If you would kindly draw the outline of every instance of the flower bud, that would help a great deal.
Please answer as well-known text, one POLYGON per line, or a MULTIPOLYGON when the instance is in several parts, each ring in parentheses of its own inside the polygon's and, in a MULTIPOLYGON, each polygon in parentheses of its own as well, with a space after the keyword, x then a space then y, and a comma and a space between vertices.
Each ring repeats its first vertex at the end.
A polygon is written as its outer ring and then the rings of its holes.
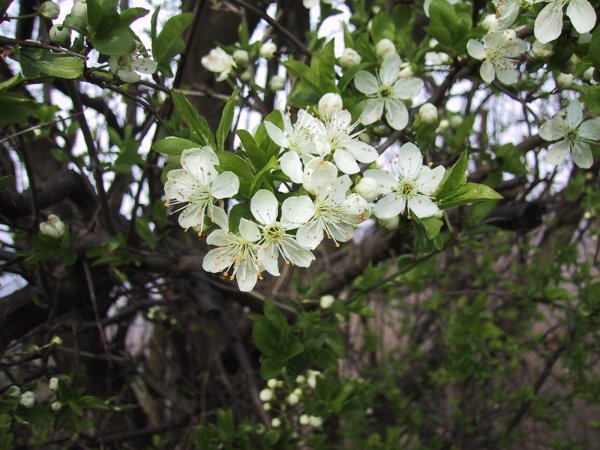
POLYGON ((248 81, 252 79, 252 72, 250 69, 246 69, 240 76, 241 81, 247 82, 248 81))
POLYGON ((40 16, 50 20, 54 20, 58 18, 60 14, 60 6, 52 1, 45 1, 38 7, 37 11, 40 16))
POLYGON ((86 26, 88 22, 87 11, 87 4, 84 2, 75 0, 72 7, 70 15, 71 15, 72 24, 77 27, 82 27, 86 26))
POLYGON ((281 420, 278 418, 273 418, 271 421, 271 426, 274 428, 279 428, 281 425, 281 420))
POLYGON ((569 88, 573 82, 574 78, 572 74, 563 73, 559 73, 559 74, 556 78, 556 83, 559 88, 564 89, 569 88))
POLYGON ((588 69, 583 72, 582 77, 584 80, 591 81, 594 77, 594 67, 589 67, 588 69))
POLYGON ((54 377, 52 377, 49 381, 49 389, 52 391, 56 391, 58 390, 59 380, 58 378, 54 377))
POLYGON ((360 180, 358 184, 354 187, 354 191, 362 197, 367 201, 374 201, 378 196, 380 192, 379 189, 379 184, 374 178, 365 177, 360 180))
POLYGON ((299 417, 299 421, 300 425, 305 426, 306 426, 310 424, 310 418, 308 415, 304 414, 299 417))
POLYGON ((302 375, 298 375, 295 380, 297 384, 301 384, 305 382, 306 380, 306 378, 302 375))
POLYGON ((273 391, 270 389, 266 388, 262 390, 261 390, 259 394, 260 401, 267 402, 273 399, 274 395, 273 396, 273 391))
POLYGON ((312 370, 308 370, 306 375, 307 379, 307 383, 313 390, 316 386, 318 376, 321 376, 321 372, 319 371, 312 370))
POLYGON ((299 396, 295 393, 290 393, 292 394, 289 394, 286 400, 287 402, 290 406, 296 405, 299 401, 300 400, 299 396))
POLYGON ((320 307, 324 309, 329 309, 333 304, 335 302, 335 298, 331 295, 325 295, 320 298, 320 307))
POLYGON ((454 129, 459 127, 463 122, 463 120, 462 116, 458 115, 454 115, 450 118, 449 123, 450 127, 454 128, 454 129))
POLYGON ((413 70, 409 64, 402 64, 401 69, 398 74, 399 78, 405 79, 414 77, 414 73, 413 70))
POLYGON ((263 407, 264 411, 268 411, 267 412, 271 410, 271 408, 272 408, 270 403, 263 403, 263 407))
POLYGON ((320 417, 314 416, 310 416, 309 418, 309 422, 310 426, 314 428, 318 428, 322 426, 323 422, 323 419, 320 417))
POLYGON ((267 382, 267 386, 272 389, 273 389, 277 387, 277 380, 275 379, 269 379, 267 382))
POLYGON ((438 129, 439 131, 443 131, 447 130, 450 124, 448 120, 446 119, 441 119, 438 125, 438 129))
POLYGON ((543 59, 550 57, 553 53, 553 45, 550 43, 543 44, 536 39, 532 45, 531 53, 534 57, 543 59))
POLYGON ((438 112, 436 106, 428 102, 421 105, 418 111, 422 123, 430 125, 438 121, 438 112))
POLYGON ((34 392, 30 391, 27 391, 20 395, 20 404, 25 407, 28 408, 32 408, 34 405, 36 400, 36 396, 34 392))
POLYGON ((277 50, 277 45, 272 42, 267 42, 263 44, 262 45, 259 51, 259 55, 269 60, 272 59, 275 54, 277 50))
POLYGON ((62 26, 63 25, 53 25, 49 31, 49 36, 52 42, 61 45, 68 46, 70 42, 70 29, 62 26))
POLYGON ((218 74, 216 78, 217 81, 223 81, 228 78, 230 73, 236 65, 233 57, 221 48, 217 47, 211 50, 208 55, 203 56, 201 59, 201 63, 203 67, 212 72, 218 74))
POLYGON ((360 64, 362 58, 354 49, 350 48, 345 48, 340 58, 339 59, 339 63, 342 68, 347 69, 355 66, 360 64))
POLYGON ((242 49, 238 49, 234 51, 232 56, 236 64, 242 67, 246 67, 249 63, 249 55, 247 51, 242 49))
POLYGON ((490 14, 485 16, 481 22, 481 26, 488 31, 492 31, 493 30, 497 27, 499 22, 497 16, 494 14, 490 14))
POLYGON ((386 38, 384 38, 377 43, 376 48, 376 52, 377 56, 382 57, 383 57, 389 53, 397 51, 394 43, 390 40, 386 38))
POLYGON ((278 75, 274 75, 271 79, 268 84, 270 90, 275 91, 281 90, 285 87, 286 78, 282 76, 278 75))
POLYGON ((296 389, 295 388, 293 392, 296 394, 296 395, 301 396, 303 391, 301 390, 303 389, 297 388, 296 389))
POLYGON ((16 398, 20 397, 21 393, 21 391, 20 387, 15 385, 12 385, 5 391, 7 396, 11 398, 16 398))
POLYGON ((66 226, 59 217, 53 214, 50 214, 47 221, 40 223, 39 228, 41 233, 48 236, 58 239, 64 235, 66 230, 66 226))
POLYGON ((63 406, 61 402, 57 400, 58 401, 54 401, 51 405, 51 410, 55 412, 59 411, 62 407, 63 406))
POLYGON ((58 336, 53 336, 50 342, 50 345, 53 346, 59 346, 63 344, 63 340, 58 336))
POLYGON ((385 229, 391 231, 396 230, 399 226, 399 216, 394 216, 394 217, 383 219, 378 219, 379 224, 385 229))
POLYGON ((343 102, 342 98, 339 94, 335 93, 325 93, 321 98, 318 103, 319 112, 322 117, 326 119, 331 117, 337 112, 342 110, 343 106, 343 102))

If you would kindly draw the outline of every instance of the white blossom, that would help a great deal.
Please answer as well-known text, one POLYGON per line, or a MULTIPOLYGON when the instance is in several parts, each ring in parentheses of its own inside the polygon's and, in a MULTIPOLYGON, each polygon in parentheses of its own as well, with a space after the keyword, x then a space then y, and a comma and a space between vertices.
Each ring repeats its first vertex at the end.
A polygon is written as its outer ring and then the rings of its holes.
POLYGON ((587 33, 591 31, 595 25, 597 17, 595 10, 588 0, 550 0, 548 4, 543 8, 536 18, 534 25, 534 34, 537 40, 543 43, 548 43, 558 38, 562 32, 563 22, 563 6, 567 5, 566 13, 576 31, 581 34, 587 33))
POLYGON ((134 83, 140 81, 141 78, 139 74, 151 74, 155 72, 158 66, 157 62, 149 58, 142 57, 137 53, 133 55, 127 55, 109 56, 109 65, 110 71, 118 76, 123 81, 127 83, 134 83))
POLYGON ((318 108, 320 116, 326 119, 331 117, 335 113, 341 111, 343 107, 343 99, 339 94, 335 93, 325 93, 321 98, 318 103, 318 108))
POLYGON ((346 242, 353 238, 355 226, 367 219, 369 212, 369 205, 360 195, 356 194, 347 195, 352 183, 348 175, 337 177, 337 168, 332 163, 325 161, 320 157, 310 162, 306 167, 303 187, 309 192, 315 196, 314 203, 314 215, 312 219, 298 229, 296 236, 298 242, 303 246, 310 249, 314 249, 321 243, 325 234, 339 246, 339 242, 346 242))
POLYGON ((52 391, 57 391, 58 389, 59 383, 59 379, 55 377, 52 377, 49 381, 49 389, 52 391))
POLYGON ((247 51, 242 49, 236 49, 233 53, 232 57, 235 63, 240 66, 243 67, 247 66, 249 63, 249 55, 247 51))
POLYGON ((556 77, 556 83, 558 88, 565 89, 569 88, 572 84, 575 77, 571 74, 565 73, 559 73, 556 77))
POLYGON ((376 44, 376 52, 377 56, 382 57, 384 57, 392 53, 396 53, 396 48, 395 44, 389 39, 385 38, 381 40, 376 44))
POLYGON ((539 134, 544 140, 552 142, 555 141, 550 147, 547 154, 547 162, 556 165, 564 161, 569 154, 571 153, 574 163, 581 168, 588 168, 592 166, 593 161, 590 143, 597 143, 600 139, 600 118, 593 119, 584 121, 582 108, 578 101, 572 101, 567 109, 566 113, 561 111, 541 126, 539 134))
POLYGON ((425 103, 421 105, 418 111, 422 122, 425 124, 432 124, 438 121, 438 114, 437 107, 431 103, 425 103))
POLYGON ((480 70, 481 77, 486 83, 490 83, 497 77, 500 82, 508 85, 516 83, 518 77, 518 73, 514 66, 517 58, 526 51, 527 45, 523 40, 516 38, 513 30, 489 32, 482 41, 470 39, 467 44, 467 50, 470 56, 476 59, 483 61, 480 70))
POLYGON ((66 226, 58 216, 53 214, 50 214, 47 221, 39 223, 40 232, 45 235, 58 239, 64 235, 66 231, 66 226))
POLYGON ((354 188, 354 191, 366 200, 371 201, 375 200, 379 195, 379 187, 377 182, 371 178, 362 178, 356 185, 354 188))
POLYGON ((582 78, 587 81, 591 81, 594 77, 595 68, 594 67, 590 67, 584 71, 582 75, 582 78))
POLYGON ((432 169, 423 163, 423 157, 419 149, 413 143, 406 143, 400 148, 398 157, 392 163, 392 173, 379 169, 368 170, 364 173, 365 178, 374 178, 379 184, 382 197, 373 208, 373 213, 380 219, 386 219, 406 213, 410 213, 420 218, 425 218, 434 215, 440 208, 432 201, 431 197, 437 189, 446 171, 442 165, 432 169))
POLYGON ((350 48, 345 48, 342 53, 339 59, 339 63, 342 68, 348 69, 357 65, 361 62, 362 58, 354 49, 350 48))
POLYGON ((223 81, 227 79, 232 70, 237 66, 232 56, 221 48, 217 47, 212 49, 209 54, 202 57, 201 62, 202 66, 211 72, 218 74, 216 81, 223 81))
POLYGON ((277 50, 277 45, 270 41, 261 45, 259 52, 259 55, 264 58, 269 60, 273 58, 274 55, 277 50))
POLYGON ((20 395, 20 404, 26 408, 32 408, 35 404, 36 400, 36 396, 34 392, 31 391, 27 391, 20 395))
POLYGON ((320 298, 320 307, 324 309, 328 309, 332 306, 335 301, 335 298, 331 295, 325 295, 320 298))
POLYGON ((407 108, 402 100, 407 100, 416 96, 422 90, 423 82, 420 78, 401 79, 399 75, 401 60, 399 55, 395 52, 389 54, 384 58, 381 67, 376 76, 366 71, 359 71, 354 79, 354 83, 357 89, 368 97, 365 108, 361 116, 362 123, 366 125, 371 124, 380 119, 384 111, 386 120, 391 127, 397 130, 402 130, 407 126, 409 117, 407 108))
POLYGON ((211 220, 221 226, 226 214, 222 208, 215 205, 215 201, 233 197, 239 192, 239 178, 232 172, 227 171, 219 174, 215 166, 219 164, 218 158, 212 148, 206 146, 202 148, 194 148, 183 150, 180 161, 183 169, 172 170, 168 172, 165 188, 166 200, 166 205, 183 205, 173 213, 181 211, 178 221, 182 228, 199 227, 199 235, 203 230, 204 221, 207 211, 211 220))
POLYGON ((496 9, 494 16, 495 20, 495 24, 489 28, 489 31, 500 31, 508 29, 515 21, 518 16, 520 8, 520 0, 494 0, 493 2, 496 9))

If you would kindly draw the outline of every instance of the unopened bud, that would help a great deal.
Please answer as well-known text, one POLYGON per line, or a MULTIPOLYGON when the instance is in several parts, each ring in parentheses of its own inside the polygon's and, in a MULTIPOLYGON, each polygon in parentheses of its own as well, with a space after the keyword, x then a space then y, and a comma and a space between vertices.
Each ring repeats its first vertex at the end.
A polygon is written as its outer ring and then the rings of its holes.
POLYGON ((238 49, 234 51, 232 56, 236 64, 242 67, 246 67, 249 63, 249 55, 247 51, 242 49, 238 49))
POLYGON ((73 25, 77 27, 82 27, 86 26, 88 22, 87 11, 87 5, 85 2, 76 0, 73 4, 70 15, 71 15, 71 20, 73 25))
POLYGON ((318 428, 322 426, 323 422, 323 419, 320 417, 314 416, 310 416, 309 418, 309 422, 310 426, 314 428, 318 428))
POLYGON ((57 400, 58 401, 54 401, 51 405, 51 410, 55 412, 59 411, 62 407, 63 406, 61 402, 57 400))
POLYGON ((389 52, 390 53, 397 51, 395 45, 390 39, 384 38, 377 43, 376 48, 376 52, 377 56, 382 57, 386 56, 389 52))
POLYGON ((21 390, 19 386, 13 385, 6 390, 6 395, 11 398, 16 398, 20 397, 21 393, 21 390))
POLYGON ((360 64, 362 58, 354 49, 350 48, 345 48, 340 58, 339 59, 339 63, 341 67, 347 69, 355 66, 360 64))
POLYGON ((269 60, 273 58, 274 55, 277 50, 277 45, 272 42, 267 42, 263 44, 262 45, 259 51, 259 55, 269 60))
POLYGON ((292 394, 289 394, 286 400, 288 404, 292 406, 297 404, 299 401, 300 400, 298 395, 294 393, 290 393, 292 394))
POLYGON ((568 88, 572 85, 573 81, 574 78, 572 74, 562 73, 560 73, 556 78, 556 83, 559 88, 564 89, 568 88))
POLYGON ((438 125, 438 130, 440 131, 444 131, 448 129, 450 124, 448 120, 446 119, 441 119, 438 125))
POLYGON ((273 397, 273 391, 270 389, 264 389, 260 391, 259 396, 260 400, 264 402, 266 402, 270 401, 273 397))
POLYGON ((45 1, 39 6, 37 11, 40 16, 48 19, 53 20, 58 18, 60 14, 60 9, 59 5, 51 1, 45 1))
POLYGON ((357 193, 367 201, 373 201, 380 195, 379 183, 373 178, 367 177, 363 177, 359 182, 354 188, 354 191, 357 193))
POLYGON ((308 415, 304 414, 299 417, 299 421, 300 425, 305 426, 306 426, 310 424, 310 418, 308 415))
POLYGON ((485 16, 481 22, 481 26, 488 31, 491 31, 497 28, 499 22, 497 16, 494 14, 490 14, 485 16))
POLYGON ((269 379, 267 382, 267 386, 272 389, 273 389, 277 387, 277 380, 275 379, 269 379))
POLYGON ((20 395, 20 404, 25 407, 28 408, 32 408, 34 405, 36 400, 36 396, 34 392, 30 391, 27 391, 20 395))
POLYGON ((47 221, 40 223, 39 228, 41 233, 43 234, 57 239, 63 236, 66 230, 66 226, 59 217, 53 214, 50 214, 47 221))
POLYGON ((50 345, 53 346, 60 346, 63 344, 63 340, 58 336, 53 336, 50 342, 50 345))
POLYGON ((279 428, 281 425, 281 420, 278 418, 273 418, 271 421, 271 426, 274 428, 279 428))
POLYGON ((241 81, 246 82, 250 81, 251 80, 253 75, 251 70, 250 69, 246 69, 240 76, 241 81))
POLYGON ((49 36, 52 42, 61 45, 68 46, 70 42, 70 29, 66 28, 61 25, 53 25, 49 31, 49 36))
POLYGON ((286 78, 282 76, 276 75, 274 75, 270 80, 268 85, 270 90, 275 91, 281 90, 285 87, 286 78))
POLYGON ((418 111, 420 118, 422 123, 427 124, 432 124, 438 121, 438 112, 436 106, 431 103, 426 103, 421 105, 418 111))
POLYGON ((52 377, 49 381, 49 389, 52 391, 57 391, 59 386, 59 379, 55 377, 52 377))
POLYGON ((588 69, 583 72, 582 77, 584 80, 591 81, 594 77, 594 72, 595 68, 593 67, 589 67, 588 69))
POLYGON ((459 115, 453 115, 450 119, 449 123, 451 127, 455 129, 459 127, 463 122, 463 118, 459 115))
POLYGON ((331 117, 337 112, 342 110, 343 106, 343 99, 339 94, 335 93, 325 93, 321 98, 318 103, 319 112, 322 117, 326 119, 331 117))
POLYGON ((553 45, 550 43, 542 43, 536 39, 532 45, 531 52, 534 57, 543 59, 550 57, 553 53, 553 45))

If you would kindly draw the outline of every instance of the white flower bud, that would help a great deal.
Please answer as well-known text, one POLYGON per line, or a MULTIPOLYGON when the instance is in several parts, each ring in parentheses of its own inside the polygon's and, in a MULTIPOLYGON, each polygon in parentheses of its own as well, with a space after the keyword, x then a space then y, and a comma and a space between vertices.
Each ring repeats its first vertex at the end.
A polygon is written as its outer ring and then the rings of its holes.
POLYGON ((399 216, 395 216, 393 217, 384 219, 378 218, 378 222, 380 226, 387 230, 391 231, 396 230, 399 226, 399 216))
POLYGON ((305 382, 306 380, 306 378, 302 375, 298 375, 296 378, 296 383, 301 384, 305 382))
POLYGON ((373 414, 373 408, 370 407, 366 408, 365 413, 365 414, 369 416, 373 414))
POLYGON ((289 394, 286 400, 288 404, 292 406, 295 405, 300 401, 299 396, 294 393, 290 393, 292 394, 289 394))
POLYGON ((216 79, 218 81, 224 81, 236 65, 233 57, 221 48, 212 48, 208 55, 201 58, 201 63, 204 68, 211 72, 219 74, 216 79))
POLYGON ((52 377, 49 381, 49 389, 52 391, 56 391, 58 390, 59 380, 58 378, 54 377, 52 377))
POLYGON ((235 50, 232 56, 236 64, 242 67, 248 66, 249 62, 249 55, 247 51, 242 49, 238 49, 236 50, 235 50))
POLYGON ((56 44, 68 46, 70 42, 70 29, 62 26, 63 25, 53 25, 49 31, 49 36, 52 42, 56 43, 56 44))
POLYGON ((448 120, 446 119, 441 119, 438 125, 438 130, 440 131, 444 131, 448 129, 450 124, 448 120))
POLYGON ((398 74, 399 78, 405 79, 414 77, 414 73, 410 65, 408 64, 402 64, 401 69, 398 74))
POLYGON ((553 45, 550 43, 543 44, 536 39, 532 45, 531 52, 534 57, 538 58, 542 58, 542 59, 550 57, 553 53, 553 45))
POLYGON ((48 236, 58 239, 64 235, 66 230, 66 226, 59 217, 53 214, 50 214, 47 221, 40 223, 39 228, 41 233, 48 236))
POLYGON ((19 386, 13 385, 6 390, 6 395, 11 398, 16 398, 20 397, 21 393, 21 390, 19 386))
POLYGON ((572 74, 562 73, 560 73, 556 78, 556 83, 559 88, 564 89, 569 88, 573 82, 574 78, 572 74))
POLYGON ((377 43, 376 48, 376 52, 377 56, 382 57, 383 57, 389 53, 397 51, 394 43, 390 40, 386 38, 384 38, 377 43))
POLYGON ((40 16, 50 20, 54 20, 58 18, 60 14, 60 6, 52 1, 45 1, 39 6, 37 11, 40 16))
POLYGON ((240 79, 245 82, 247 82, 252 79, 252 75, 253 76, 251 69, 247 69, 240 75, 240 79))
POLYGON ((262 45, 259 51, 259 55, 269 60, 272 59, 275 54, 277 50, 277 45, 272 42, 267 42, 263 44, 262 45))
POLYGON ((345 48, 340 58, 339 59, 339 63, 342 68, 347 69, 355 66, 360 64, 362 58, 354 49, 350 48, 345 48))
POLYGON ((307 379, 307 383, 313 390, 316 386, 317 382, 317 377, 322 375, 320 371, 310 370, 308 370, 306 375, 307 379))
POLYGON ((590 67, 586 70, 585 70, 581 77, 585 80, 590 81, 594 78, 594 67, 590 67))
POLYGON ((259 397, 261 401, 266 402, 267 402, 273 399, 274 395, 272 390, 267 388, 264 389, 259 392, 259 397))
POLYGON ((61 402, 57 400, 58 401, 54 401, 51 405, 51 410, 55 412, 59 411, 62 407, 63 406, 61 402))
POLYGON ((454 128, 458 128, 463 122, 463 120, 462 116, 458 115, 454 115, 450 118, 449 123, 450 127, 454 128))
POLYGON ((499 23, 497 16, 494 14, 490 14, 485 16, 481 22, 481 26, 488 31, 492 31, 493 30, 498 26, 498 21, 499 23))
POLYGON ((269 379, 267 382, 267 386, 272 389, 273 389, 277 387, 277 380, 275 379, 269 379))
POLYGON ((333 304, 335 302, 335 298, 331 295, 325 295, 320 298, 320 304, 321 308, 325 309, 329 309, 333 304))
POLYGON ((333 116, 337 112, 342 110, 343 106, 343 99, 339 94, 335 93, 325 93, 321 98, 318 103, 319 112, 322 118, 327 119, 333 116))
POLYGON ((278 418, 273 418, 271 421, 271 426, 274 428, 279 428, 281 425, 281 420, 278 418))
POLYGON ((264 411, 268 411, 267 412, 271 410, 271 408, 272 408, 270 403, 263 403, 263 407, 264 411))
POLYGON ((432 124, 438 121, 438 111, 436 106, 428 102, 421 105, 418 111, 420 118, 422 123, 427 124, 432 124))
POLYGON ((309 425, 310 421, 310 419, 308 415, 304 414, 299 417, 299 421, 300 425, 305 426, 309 425))
POLYGON ((63 344, 63 340, 58 336, 53 336, 50 342, 50 345, 53 346, 60 346, 63 344))
POLYGON ((286 78, 282 76, 278 75, 274 75, 270 80, 268 84, 270 90, 275 91, 282 90, 285 86, 286 78))
POLYGON ((71 16, 72 24, 77 27, 82 27, 86 26, 88 22, 87 13, 87 4, 82 1, 74 1, 70 14, 71 16))
POLYGON ((34 392, 30 391, 27 391, 20 395, 20 404, 25 407, 28 408, 32 408, 34 405, 36 400, 36 396, 34 392))
POLYGON ((367 201, 373 201, 379 196, 380 192, 379 184, 374 178, 365 177, 360 180, 358 184, 354 187, 354 191, 362 197, 367 201))
POLYGON ((303 389, 297 388, 296 389, 295 388, 293 392, 296 394, 296 395, 301 396, 303 391, 301 390, 303 389))
POLYGON ((310 426, 314 428, 318 428, 322 426, 323 422, 323 419, 320 417, 314 416, 310 416, 309 418, 309 422, 310 426))

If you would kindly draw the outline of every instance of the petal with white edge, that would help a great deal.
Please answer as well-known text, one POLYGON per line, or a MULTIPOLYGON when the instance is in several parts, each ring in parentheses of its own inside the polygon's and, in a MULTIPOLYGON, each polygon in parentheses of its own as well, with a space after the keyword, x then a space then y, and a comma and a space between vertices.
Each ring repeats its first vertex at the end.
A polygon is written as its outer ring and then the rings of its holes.
POLYGON ((135 71, 122 68, 118 70, 117 74, 119 78, 123 81, 127 83, 135 83, 141 80, 141 78, 138 73, 135 72, 135 71))
POLYGON ((357 163, 354 157, 348 152, 342 149, 337 149, 334 153, 333 158, 336 164, 340 171, 346 174, 354 174, 359 172, 360 168, 357 163))
POLYGON ((258 277, 258 273, 256 268, 253 262, 247 258, 238 264, 238 269, 236 275, 238 286, 241 292, 250 292, 255 286, 257 282, 258 277))
POLYGON ((582 123, 579 127, 580 137, 587 140, 596 141, 600 141, 600 118, 588 120, 582 123))
POLYGON ((579 126, 583 120, 583 113, 582 108, 580 104, 577 100, 573 100, 569 105, 567 111, 567 123, 569 127, 574 128, 579 126))
POLYGON ((272 244, 266 244, 264 245, 260 245, 257 252, 258 261, 264 268, 267 272, 274 276, 279 276, 280 274, 278 263, 279 253, 276 246, 272 244))
POLYGON ((228 171, 220 174, 215 179, 212 184, 212 188, 211 193, 214 197, 218 199, 231 198, 235 196, 238 192, 239 188, 239 177, 232 172, 228 171))
POLYGON ((198 180, 187 171, 182 169, 177 169, 168 172, 168 180, 165 185, 165 193, 167 198, 179 201, 180 202, 187 202, 197 191, 198 180))
POLYGON ((555 126, 555 120, 548 120, 540 127, 539 134, 541 138, 547 141, 555 141, 559 139, 564 138, 564 130, 555 126))
POLYGON ((186 229, 197 226, 203 223, 204 219, 205 210, 197 205, 193 204, 189 204, 181 213, 178 218, 178 223, 182 228, 186 229))
POLYGON ((566 10, 566 14, 570 19, 576 31, 581 34, 590 32, 595 25, 597 17, 594 8, 588 0, 570 0, 566 10))
POLYGON ((341 223, 330 227, 331 236, 335 241, 340 242, 347 242, 353 238, 354 232, 354 228, 351 224, 341 223))
POLYGON ((330 121, 335 124, 335 129, 342 130, 346 130, 352 122, 352 117, 350 112, 346 110, 341 110, 335 112, 330 121))
POLYGON ((372 163, 377 159, 379 155, 374 147, 364 142, 356 140, 352 140, 346 144, 346 150, 349 151, 356 160, 363 163, 372 163))
POLYGON ((281 147, 285 148, 289 148, 289 141, 285 134, 281 129, 271 122, 265 121, 264 123, 266 131, 270 138, 273 142, 281 147))
POLYGON ((534 25, 534 34, 536 39, 540 42, 545 44, 558 38, 561 33, 563 25, 563 2, 552 1, 543 8, 536 18, 534 25))
POLYGON ((506 66, 502 65, 503 66, 496 66, 496 76, 500 82, 506 85, 511 85, 516 83, 518 79, 518 71, 514 67, 510 66, 506 66))
POLYGON ((318 196, 323 195, 326 190, 337 177, 338 170, 335 165, 320 158, 315 158, 305 166, 303 187, 309 192, 318 196))
POLYGON ((385 99, 385 117, 387 122, 393 129, 398 130, 402 130, 407 126, 409 117, 407 109, 404 103, 400 100, 390 99, 385 99))
POLYGON ((511 40, 504 46, 505 56, 512 58, 517 58, 527 50, 527 46, 526 42, 518 38, 516 38, 511 40))
POLYGON ((229 245, 234 237, 230 234, 224 230, 216 230, 208 235, 207 240, 207 244, 215 246, 219 246, 221 247, 229 245))
POLYGON ((239 230, 240 234, 246 241, 251 242, 257 242, 260 238, 260 231, 255 223, 244 218, 240 220, 239 230))
POLYGON ((282 245, 285 251, 290 262, 294 265, 305 268, 310 266, 310 265, 315 259, 314 255, 308 250, 304 248, 292 237, 288 237, 283 241, 282 245))
POLYGON ((563 140, 551 145, 547 152, 546 161, 550 164, 557 165, 562 163, 566 158, 570 152, 570 148, 568 143, 563 140))
POLYGON ((357 90, 366 95, 375 95, 380 87, 379 83, 376 77, 372 74, 366 71, 362 70, 356 74, 354 79, 354 83, 357 90))
POLYGON ((205 271, 212 273, 217 273, 222 272, 229 268, 235 262, 231 253, 225 253, 223 248, 217 248, 211 250, 205 255, 202 266, 205 271))
POLYGON ((494 82, 493 81, 495 77, 495 69, 493 64, 489 61, 484 61, 481 66, 480 69, 480 75, 483 81, 489 84, 489 83, 494 82))
POLYGON ((593 159, 590 145, 584 142, 576 142, 573 148, 572 156, 575 164, 579 167, 583 169, 587 169, 591 167, 593 163, 593 159))
POLYGON ((278 200, 272 192, 265 189, 262 189, 257 191, 251 199, 250 206, 251 211, 256 220, 262 224, 267 225, 271 224, 277 221, 279 205, 278 200))
POLYGON ((428 197, 424 195, 418 194, 412 198, 408 202, 408 208, 419 218, 424 218, 432 216, 439 211, 438 206, 428 197))
POLYGON ((394 83, 393 88, 393 98, 396 99, 405 100, 413 98, 417 96, 423 88, 424 84, 422 80, 418 78, 411 78, 409 79, 401 79, 394 83))
POLYGON ((368 202, 358 194, 351 194, 342 202, 342 208, 348 215, 345 219, 350 222, 357 224, 362 222, 367 219, 370 212, 370 207, 368 202))
POLYGON ((392 175, 385 171, 380 169, 369 169, 364 172, 363 178, 370 178, 375 180, 378 184, 380 194, 385 195, 389 194, 397 184, 397 181, 392 175))
POLYGON ((482 43, 478 40, 473 39, 469 39, 466 46, 468 54, 472 57, 476 59, 481 60, 485 58, 485 48, 482 43))
POLYGON ((359 119, 364 125, 368 125, 373 123, 380 119, 383 113, 384 103, 383 99, 371 98, 366 101, 365 107, 361 114, 359 119))
POLYGON ((228 231, 228 216, 226 212, 221 208, 217 206, 212 206, 211 220, 224 231, 228 231))
POLYGON ((141 73, 146 74, 153 74, 157 70, 158 64, 157 62, 151 59, 147 58, 139 58, 132 61, 131 65, 134 70, 141 73))
POLYGON ((326 198, 333 202, 337 204, 343 202, 346 197, 346 194, 352 185, 352 181, 348 175, 344 175, 339 177, 332 183, 330 188, 326 196, 326 198))
POLYGON ((397 166, 399 174, 400 174, 402 179, 414 180, 416 178, 423 163, 423 157, 418 147, 412 143, 406 143, 399 150, 397 166))
POLYGON ((213 167, 218 163, 218 159, 210 147, 205 147, 201 148, 193 148, 184 150, 181 156, 180 161, 182 167, 190 172, 195 177, 199 180, 202 185, 207 186, 216 177, 217 173, 216 169, 213 167))
POLYGON ((312 222, 308 225, 299 228, 296 234, 296 238, 298 243, 303 247, 308 249, 313 250, 321 243, 324 237, 324 230, 321 221, 316 220, 312 222))
POLYGON ((386 86, 390 86, 397 80, 399 73, 400 69, 401 59, 399 55, 394 51, 385 55, 381 67, 379 74, 382 84, 386 86))
POLYGON ((373 212, 376 217, 383 219, 390 218, 398 215, 404 211, 406 207, 406 199, 397 194, 392 193, 386 196, 379 200, 374 207, 373 212))
POLYGON ((432 195, 437 189, 444 176, 445 172, 445 168, 442 166, 438 166, 432 169, 427 166, 421 166, 415 182, 419 192, 428 195, 432 195))
POLYGON ((308 222, 315 215, 316 209, 312 200, 306 194, 301 196, 288 197, 282 204, 281 222, 285 229, 294 229, 308 222))
POLYGON ((304 178, 302 163, 298 154, 294 151, 288 151, 283 154, 279 159, 281 169, 285 175, 289 177, 292 182, 300 184, 303 182, 303 176, 304 178))

